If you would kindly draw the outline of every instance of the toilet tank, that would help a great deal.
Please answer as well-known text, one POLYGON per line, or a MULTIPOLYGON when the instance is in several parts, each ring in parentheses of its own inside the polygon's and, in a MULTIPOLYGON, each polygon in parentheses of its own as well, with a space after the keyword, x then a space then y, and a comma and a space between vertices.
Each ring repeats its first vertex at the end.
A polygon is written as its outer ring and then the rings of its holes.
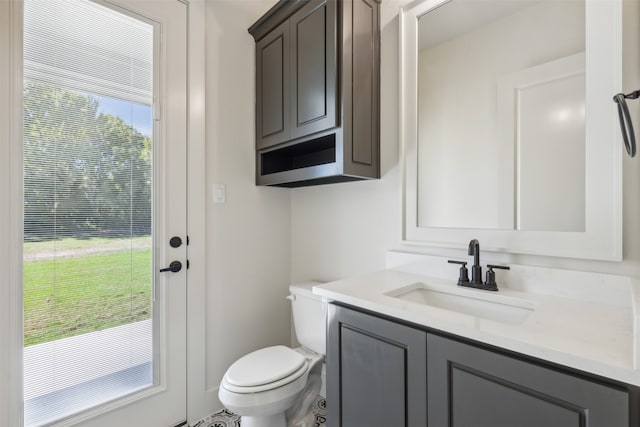
POLYGON ((312 286, 322 284, 319 282, 304 282, 290 285, 289 289, 291 293, 288 297, 291 301, 294 327, 296 336, 301 345, 319 354, 326 355, 326 327, 327 305, 326 298, 316 295, 312 293, 312 286))

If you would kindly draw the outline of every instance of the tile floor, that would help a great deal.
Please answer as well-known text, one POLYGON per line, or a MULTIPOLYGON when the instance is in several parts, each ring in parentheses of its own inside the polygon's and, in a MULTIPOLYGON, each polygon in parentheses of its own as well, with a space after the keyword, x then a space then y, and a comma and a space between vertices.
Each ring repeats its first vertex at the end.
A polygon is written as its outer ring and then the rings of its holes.
MULTIPOLYGON (((236 427, 241 426, 240 417, 225 409, 210 415, 197 423, 192 427, 236 427)), ((313 427, 326 427, 326 400, 323 396, 318 396, 313 405, 312 410, 315 416, 315 420, 313 427)))

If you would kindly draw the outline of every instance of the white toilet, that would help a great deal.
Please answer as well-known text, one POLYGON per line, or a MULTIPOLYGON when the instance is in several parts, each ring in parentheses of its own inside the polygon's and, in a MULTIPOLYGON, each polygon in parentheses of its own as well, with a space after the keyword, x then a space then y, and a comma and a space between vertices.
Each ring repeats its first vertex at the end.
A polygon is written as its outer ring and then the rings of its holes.
POLYGON ((322 383, 321 375, 326 347, 326 322, 327 304, 324 298, 312 294, 311 288, 318 282, 291 285, 289 289, 296 337, 302 346, 294 349, 283 346, 276 346, 260 349, 244 356, 231 365, 225 374, 219 388, 219 400, 229 410, 241 416, 242 427, 305 427, 313 425, 313 417, 311 406, 320 391, 322 383))

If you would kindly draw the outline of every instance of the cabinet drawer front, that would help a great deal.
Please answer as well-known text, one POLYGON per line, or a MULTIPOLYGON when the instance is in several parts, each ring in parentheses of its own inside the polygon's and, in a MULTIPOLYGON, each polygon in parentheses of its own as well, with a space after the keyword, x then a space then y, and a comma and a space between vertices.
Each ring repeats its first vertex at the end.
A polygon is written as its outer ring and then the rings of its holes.
POLYGON ((384 427, 395 426, 424 427, 426 423, 426 332, 341 307, 330 305, 327 354, 327 421, 329 426, 358 427, 384 427))
POLYGON ((427 344, 428 362, 428 415, 430 427, 446 426, 457 427, 484 427, 516 426, 529 427, 550 426, 629 427, 629 398, 627 392, 582 378, 432 334, 428 334, 427 344))
POLYGON ((337 123, 337 107, 336 77, 337 69, 336 46, 336 1, 312 1, 290 18, 291 44, 291 118, 291 140, 335 127, 337 123))

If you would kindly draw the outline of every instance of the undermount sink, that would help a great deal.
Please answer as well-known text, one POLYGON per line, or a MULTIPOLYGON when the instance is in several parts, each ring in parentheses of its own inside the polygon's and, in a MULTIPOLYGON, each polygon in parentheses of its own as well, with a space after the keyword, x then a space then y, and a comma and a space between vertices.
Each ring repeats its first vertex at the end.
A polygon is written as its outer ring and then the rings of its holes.
POLYGON ((385 295, 406 301, 457 312, 481 318, 505 323, 518 324, 523 322, 535 309, 535 304, 531 301, 524 299, 502 295, 493 292, 448 286, 440 286, 427 284, 419 282, 389 292, 385 295))

